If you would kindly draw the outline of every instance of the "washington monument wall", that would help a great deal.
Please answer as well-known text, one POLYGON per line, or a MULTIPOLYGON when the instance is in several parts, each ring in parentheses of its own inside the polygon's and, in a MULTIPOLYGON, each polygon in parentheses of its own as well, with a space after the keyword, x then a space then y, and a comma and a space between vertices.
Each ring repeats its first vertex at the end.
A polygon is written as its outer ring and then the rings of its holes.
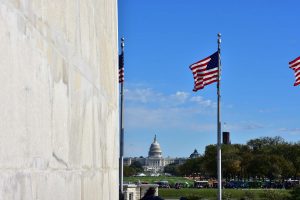
POLYGON ((118 76, 117 67, 118 63, 117 18, 117 0, 0 0, 0 200, 114 200, 118 199, 118 156, 119 152, 118 117, 118 76))

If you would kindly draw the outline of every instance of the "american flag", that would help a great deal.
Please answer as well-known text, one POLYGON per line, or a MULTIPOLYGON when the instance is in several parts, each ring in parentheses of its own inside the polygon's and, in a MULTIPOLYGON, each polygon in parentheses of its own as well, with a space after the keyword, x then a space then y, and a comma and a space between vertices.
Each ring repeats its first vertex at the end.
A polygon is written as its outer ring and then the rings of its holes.
POLYGON ((204 88, 205 86, 214 82, 217 82, 219 78, 219 66, 218 68, 219 62, 219 58, 218 51, 216 52, 210 56, 191 65, 190 64, 190 68, 192 71, 194 79, 194 87, 193 91, 197 91, 204 88))
POLYGON ((123 51, 119 56, 119 83, 123 83, 124 81, 124 56, 123 51))
POLYGON ((289 63, 289 67, 294 70, 295 76, 295 81, 294 86, 296 86, 300 84, 300 56, 298 57, 292 61, 290 62, 289 63))

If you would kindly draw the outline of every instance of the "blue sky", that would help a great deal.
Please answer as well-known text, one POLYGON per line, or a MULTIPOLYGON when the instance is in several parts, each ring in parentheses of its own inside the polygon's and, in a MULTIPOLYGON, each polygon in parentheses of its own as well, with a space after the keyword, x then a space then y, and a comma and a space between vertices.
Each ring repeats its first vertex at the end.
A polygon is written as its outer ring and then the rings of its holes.
POLYGON ((216 117, 216 110, 217 100, 215 83, 208 86, 196 93, 192 92, 193 86, 193 78, 188 66, 193 63, 208 56, 217 50, 217 32, 222 33, 221 56, 222 61, 221 106, 222 131, 230 131, 232 143, 245 143, 250 139, 266 136, 280 136, 290 142, 300 141, 300 87, 293 87, 294 75, 292 70, 288 68, 288 62, 300 55, 300 28, 299 24, 300 16, 300 1, 296 0, 234 0, 223 1, 185 0, 119 0, 119 37, 125 36, 125 156, 146 156, 155 133, 162 148, 164 156, 181 157, 188 157, 196 147, 201 154, 207 144, 215 144, 217 140, 216 117))

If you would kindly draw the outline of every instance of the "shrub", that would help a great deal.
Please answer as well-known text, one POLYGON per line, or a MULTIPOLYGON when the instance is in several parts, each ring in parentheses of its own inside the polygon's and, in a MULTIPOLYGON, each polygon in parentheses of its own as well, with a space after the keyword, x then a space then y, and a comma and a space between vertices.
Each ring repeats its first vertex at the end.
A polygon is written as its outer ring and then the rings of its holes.
POLYGON ((245 191, 244 195, 245 196, 240 199, 242 200, 255 200, 255 194, 253 192, 249 191, 245 191))
POLYGON ((275 190, 265 190, 265 192, 263 194, 263 198, 265 198, 267 200, 287 200, 289 199, 287 195, 275 190))
POLYGON ((299 187, 295 187, 291 192, 291 195, 290 200, 300 200, 300 186, 297 186, 299 187))
POLYGON ((232 194, 227 192, 223 192, 222 199, 223 200, 231 200, 232 196, 232 194))
POLYGON ((200 200, 204 198, 202 196, 194 195, 190 195, 186 197, 186 200, 200 200))

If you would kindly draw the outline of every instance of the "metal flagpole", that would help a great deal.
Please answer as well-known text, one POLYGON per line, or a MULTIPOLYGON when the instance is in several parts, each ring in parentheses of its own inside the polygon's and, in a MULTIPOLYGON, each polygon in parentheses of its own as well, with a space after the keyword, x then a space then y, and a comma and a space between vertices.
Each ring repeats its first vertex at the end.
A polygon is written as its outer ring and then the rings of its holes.
MULTIPOLYGON (((124 106, 124 81, 121 82, 120 93, 120 149, 119 168, 119 185, 120 199, 123 194, 123 163, 124 145, 124 106)), ((121 54, 123 57, 124 60, 124 38, 121 38, 121 54)), ((121 63, 124 65, 124 62, 121 63)), ((124 67, 123 65, 122 67, 124 67)))
POLYGON ((221 128, 220 109, 220 102, 221 98, 220 91, 220 82, 221 64, 220 55, 221 33, 218 33, 218 65, 219 69, 217 87, 218 104, 217 113, 217 129, 218 133, 217 140, 217 153, 218 179, 218 200, 222 200, 222 178, 221 157, 221 128))

